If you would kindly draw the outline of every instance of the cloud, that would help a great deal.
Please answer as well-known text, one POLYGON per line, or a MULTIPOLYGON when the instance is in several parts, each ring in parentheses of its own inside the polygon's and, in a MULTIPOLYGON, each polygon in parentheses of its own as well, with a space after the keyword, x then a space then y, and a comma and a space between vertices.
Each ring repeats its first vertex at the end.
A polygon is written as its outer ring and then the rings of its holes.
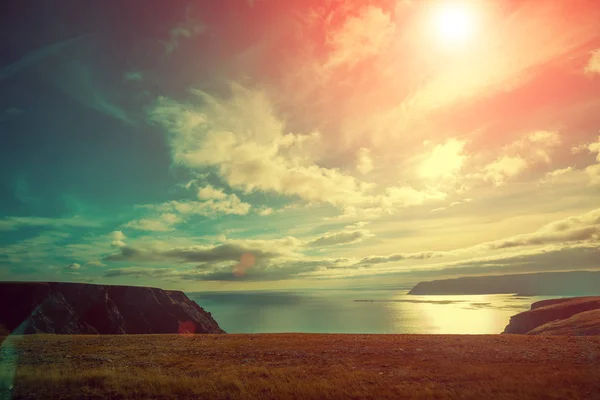
POLYGON ((505 155, 492 162, 484 167, 484 179, 491 181, 497 186, 501 186, 508 180, 518 175, 527 168, 527 162, 519 156, 507 156, 505 155))
POLYGON ((587 213, 550 223, 531 233, 512 236, 500 240, 478 244, 473 246, 446 251, 427 251, 415 253, 399 253, 387 255, 376 255, 365 257, 356 264, 358 265, 367 265, 391 263, 409 260, 423 260, 442 257, 461 257, 498 250, 525 247, 556 245, 571 246, 581 246, 590 243, 597 243, 600 238, 600 209, 596 209, 587 213))
MULTIPOLYGON (((168 230, 171 230, 172 225, 184 221, 188 217, 194 215, 199 215, 207 217, 216 217, 224 215, 247 215, 252 207, 249 203, 241 201, 236 194, 227 194, 223 193, 223 197, 219 199, 207 199, 203 201, 171 201, 160 204, 143 205, 142 207, 159 212, 165 213, 158 218, 159 226, 163 226, 161 222, 166 214, 173 222, 167 225, 168 230)), ((210 194, 216 196, 217 192, 210 194)), ((208 196, 205 192, 202 196, 208 196)))
POLYGON ((210 185, 198 189, 198 198, 202 200, 214 199, 221 200, 222 200, 228 197, 227 196, 221 189, 216 189, 210 185))
POLYGON ((560 169, 558 169, 548 172, 540 182, 540 183, 544 184, 545 183, 550 183, 555 181, 561 177, 562 177, 575 171, 575 169, 571 166, 560 169))
POLYGON ((185 18, 169 30, 169 39, 164 42, 166 55, 169 55, 177 49, 183 39, 189 39, 207 31, 208 27, 204 22, 200 21, 198 17, 194 16, 194 8, 193 4, 189 4, 185 11, 185 18))
POLYGON ((159 232, 165 232, 174 230, 174 226, 184 220, 181 217, 175 214, 171 213, 164 213, 155 218, 144 218, 127 222, 123 227, 132 229, 148 231, 159 232))
POLYGON ((370 231, 362 229, 364 230, 355 230, 345 231, 334 233, 328 233, 315 239, 309 241, 305 244, 310 247, 323 247, 343 245, 356 243, 361 242, 367 238, 373 236, 370 231))
POLYGON ((586 146, 588 151, 593 154, 596 153, 596 164, 589 165, 585 170, 586 174, 590 177, 590 183, 593 185, 600 185, 600 136, 598 136, 598 140, 589 144, 586 146))
MULTIPOLYGON (((597 11, 568 2, 534 2, 523 3, 512 12, 509 18, 499 21, 495 28, 496 32, 504 32, 500 35, 482 35, 469 47, 469 51, 431 67, 430 78, 397 109, 390 112, 391 116, 409 117, 422 116, 426 113, 442 108, 489 96, 500 91, 508 91, 528 81, 534 76, 531 71, 574 53, 597 36, 596 22, 599 15, 597 11), (559 36, 553 35, 547 29, 548 25, 564 33, 559 36), (567 20, 562 17, 567 14, 571 17, 567 20)), ((415 57, 415 62, 427 61, 415 57)), ((481 2, 481 5, 490 5, 493 3, 481 2)))
POLYGON ((179 247, 161 250, 138 248, 128 246, 120 248, 118 253, 104 257, 108 261, 125 261, 142 262, 165 261, 169 260, 184 263, 215 263, 227 261, 239 261, 243 254, 250 253, 258 260, 282 257, 290 257, 297 256, 296 249, 302 244, 298 239, 291 237, 286 237, 281 239, 267 240, 231 240, 223 244, 208 246, 199 246, 179 247))
POLYGON ((58 42, 30 52, 18 60, 0 69, 0 80, 6 79, 11 77, 20 71, 38 63, 47 57, 60 51, 68 46, 81 40, 85 36, 83 35, 58 42))
MULTIPOLYGON (((422 190, 407 186, 389 187, 376 194, 374 183, 361 181, 342 169, 321 166, 316 158, 323 150, 316 151, 322 139, 319 133, 301 134, 285 133, 285 124, 277 117, 270 101, 264 91, 247 89, 237 84, 231 84, 231 97, 225 101, 200 91, 192 91, 194 98, 202 104, 182 103, 163 97, 159 97, 149 113, 150 120, 164 127, 167 132, 174 162, 196 172, 216 171, 228 186, 246 193, 263 192, 287 196, 291 201, 295 198, 311 204, 330 204, 343 210, 344 215, 369 213, 374 215, 383 212, 392 213, 398 209, 444 198, 445 194, 438 190, 427 188, 422 190)), ((180 206, 199 210, 204 206, 188 204, 180 206)), ((206 197, 213 191, 206 189, 206 197)), ((213 196, 224 196, 213 192, 213 196)))
POLYGON ((380 264, 396 262, 407 260, 425 260, 433 258, 442 257, 448 253, 443 252, 427 251, 429 252, 409 253, 398 253, 385 256, 370 256, 362 258, 357 264, 363 266, 368 266, 376 264, 380 264))
POLYGON ((357 157, 357 164, 356 168, 362 175, 367 174, 373 170, 373 162, 371 158, 369 149, 363 147, 359 149, 357 157))
POLYGON ((600 74, 600 49, 596 49, 590 53, 590 57, 584 69, 584 72, 591 75, 598 74, 600 74))
POLYGON ((258 215, 263 216, 267 216, 273 214, 274 211, 273 208, 267 207, 266 208, 262 208, 257 211, 258 215))
MULTIPOLYGON (((194 270, 184 269, 171 272, 169 277, 178 280, 239 281, 261 281, 291 279, 301 277, 336 278, 406 272, 421 273, 428 270, 442 270, 479 265, 482 269, 499 268, 517 264, 527 266, 528 259, 549 259, 542 254, 572 251, 589 253, 599 251, 600 229, 600 208, 584 214, 552 222, 529 234, 512 236, 499 240, 447 251, 428 251, 367 256, 357 260, 345 258, 310 258, 302 254, 303 249, 341 245, 363 240, 371 234, 363 229, 363 224, 349 226, 341 232, 328 233, 307 241, 301 241, 292 237, 269 240, 232 240, 218 245, 177 247, 162 249, 127 247, 120 248, 118 253, 105 257, 106 261, 151 262, 173 262, 197 266, 194 270), (235 274, 236 267, 247 254, 252 255, 252 266, 243 270, 244 274, 235 274), (432 260, 445 258, 449 261, 431 264, 432 260), (417 262, 417 266, 409 261, 417 262)), ((140 275, 140 271, 132 270, 131 274, 140 275)), ((115 276, 122 273, 110 272, 115 276)), ((566 265, 565 270, 574 266, 566 265)), ((585 260, 591 259, 585 255, 585 260)))
POLYGON ((533 233, 514 236, 509 238, 479 245, 491 249, 501 249, 526 246, 556 244, 577 242, 594 241, 600 240, 600 209, 596 209, 582 215, 568 218, 548 224, 533 233))
POLYGON ((104 267, 107 265, 97 260, 90 260, 85 263, 85 266, 96 267, 104 267))
POLYGON ((117 241, 122 241, 126 238, 125 234, 121 231, 112 231, 110 235, 111 239, 117 241))
POLYGON ((342 259, 322 259, 318 260, 305 258, 296 252, 302 245, 301 241, 292 237, 287 237, 282 239, 266 240, 238 240, 211 246, 197 246, 179 247, 161 250, 127 247, 121 248, 119 252, 106 257, 105 261, 150 262, 176 262, 189 265, 195 265, 195 269, 190 269, 186 266, 175 269, 165 270, 155 273, 153 268, 120 268, 106 271, 105 277, 129 276, 166 278, 179 280, 240 281, 265 281, 285 279, 325 268, 348 264, 348 260, 342 259), (239 268, 242 263, 244 268, 239 268))
POLYGON ((81 265, 77 263, 74 263, 70 264, 66 267, 65 268, 66 270, 73 271, 77 270, 81 268, 81 265))
POLYGON ((428 201, 438 201, 446 198, 447 194, 437 189, 429 189, 421 191, 414 189, 413 187, 390 187, 386 190, 386 194, 383 198, 383 203, 385 207, 406 207, 423 204, 428 201))
MULTIPOLYGON (((559 271, 590 269, 598 269, 597 259, 600 255, 600 249, 596 246, 583 245, 581 246, 556 246, 538 249, 533 249, 518 253, 498 254, 480 257, 476 257, 455 261, 409 267, 381 269, 367 269, 350 271, 355 277, 366 276, 410 277, 414 279, 420 277, 420 279, 433 276, 438 279, 448 276, 459 276, 495 274, 559 271)), ((325 271, 321 273, 321 278, 340 278, 335 274, 343 274, 347 272, 342 269, 338 271, 325 271)))
POLYGON ((329 59, 326 65, 331 68, 343 65, 351 67, 365 59, 379 54, 389 46, 395 32, 395 25, 391 18, 390 14, 385 12, 380 8, 373 6, 367 6, 360 10, 359 15, 347 17, 339 29, 329 29, 326 41, 327 45, 331 48, 329 55, 329 59))
POLYGON ((541 130, 530 133, 521 139, 516 141, 504 149, 505 153, 518 155, 532 162, 542 162, 549 164, 551 161, 550 153, 556 148, 561 145, 562 141, 558 132, 541 130))
POLYGON ((126 238, 125 234, 121 231, 114 231, 109 235, 111 239, 111 246, 116 247, 122 247, 126 246, 125 242, 124 241, 126 238))
POLYGON ((562 141, 558 132, 541 130, 528 133, 519 139, 499 149, 495 155, 496 158, 486 163, 473 164, 471 167, 482 171, 465 175, 465 178, 477 181, 481 180, 493 183, 496 186, 501 186, 520 175, 529 169, 536 165, 542 164, 551 165, 551 155, 553 151, 561 145, 562 141))
POLYGON ((431 212, 438 212, 446 210, 457 206, 463 204, 472 202, 473 199, 471 198, 465 198, 465 199, 458 201, 453 202, 448 205, 448 206, 436 208, 431 210, 431 212))
POLYGON ((37 217, 6 217, 0 220, 0 231, 5 230, 12 230, 27 226, 38 227, 51 227, 55 228, 72 227, 96 227, 100 226, 98 221, 88 219, 78 216, 72 217, 57 218, 37 217))
POLYGON ((162 278, 167 277, 170 275, 177 275, 176 270, 169 268, 149 268, 129 267, 127 268, 119 268, 109 269, 104 272, 103 276, 109 278, 125 277, 146 278, 162 278))
POLYGON ((266 260, 259 262, 251 268, 247 269, 243 275, 234 274, 232 268, 228 266, 209 271, 199 271, 195 273, 182 274, 179 279, 186 280, 213 281, 277 281, 293 279, 304 277, 310 277, 312 273, 316 272, 336 269, 348 264, 348 259, 333 259, 323 258, 321 259, 287 260, 266 260))
POLYGON ((420 175, 425 178, 432 179, 447 178, 459 172, 468 156, 464 152, 465 142, 455 139, 451 139, 442 144, 436 145, 431 152, 422 163, 420 167, 420 175))
POLYGON ((142 81, 144 77, 142 72, 140 71, 130 70, 132 71, 127 71, 123 76, 125 80, 130 81, 138 82, 142 81))
MULTIPOLYGON (((177 163, 193 169, 214 167, 229 186, 249 192, 257 190, 298 197, 311 202, 322 202, 338 205, 364 202, 370 198, 366 193, 369 186, 336 169, 323 168, 315 164, 306 164, 310 156, 302 151, 290 152, 290 143, 300 143, 303 135, 283 134, 284 125, 275 115, 271 105, 264 92, 248 90, 238 85, 232 84, 232 98, 228 101, 223 101, 197 90, 196 94, 204 103, 204 107, 198 108, 161 97, 157 101, 150 114, 150 119, 168 129, 173 159, 177 163)), ((318 140, 318 136, 308 134, 303 140, 318 140)))
POLYGON ((305 274, 337 266, 341 262, 337 260, 321 259, 317 260, 280 261, 263 260, 252 266, 245 269, 243 273, 237 273, 236 266, 240 263, 231 263, 213 268, 185 269, 141 267, 116 268, 105 271, 103 276, 107 278, 133 277, 151 279, 165 279, 175 281, 255 281, 277 281, 296 278, 305 274))
POLYGON ((251 207, 251 205, 240 200, 237 195, 224 193, 222 189, 216 189, 209 185, 205 187, 199 188, 197 195, 199 200, 203 200, 203 202, 194 206, 194 213, 207 216, 230 215, 247 215, 251 207))
POLYGON ((115 89, 111 91, 108 80, 97 70, 94 67, 93 61, 86 61, 81 57, 70 57, 65 59, 53 69, 44 72, 52 84, 72 99, 84 106, 132 126, 136 126, 137 122, 133 115, 123 107, 123 94, 115 89))

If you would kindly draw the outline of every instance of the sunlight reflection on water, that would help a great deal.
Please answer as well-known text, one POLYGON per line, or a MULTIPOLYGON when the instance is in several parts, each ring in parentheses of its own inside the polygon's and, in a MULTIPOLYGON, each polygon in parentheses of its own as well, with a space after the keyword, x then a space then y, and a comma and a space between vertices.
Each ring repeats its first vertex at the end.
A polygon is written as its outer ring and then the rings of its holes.
POLYGON ((414 315, 414 320, 409 333, 451 334, 493 334, 502 332, 513 314, 529 309, 531 302, 536 301, 529 298, 522 300, 517 300, 513 296, 501 295, 442 296, 411 296, 411 302, 403 302, 407 296, 401 295, 396 297, 399 302, 394 303, 396 306, 395 311, 399 314, 397 331, 406 330, 405 322, 407 313, 414 315))
POLYGON ((189 293, 190 297, 212 314, 222 328, 231 333, 264 333, 287 332, 322 333, 404 333, 427 334, 496 334, 502 332, 512 315, 529 309, 531 303, 549 297, 518 297, 511 295, 429 296, 407 296, 406 292, 390 291, 339 290, 335 291, 289 292, 281 291, 255 292, 189 293))

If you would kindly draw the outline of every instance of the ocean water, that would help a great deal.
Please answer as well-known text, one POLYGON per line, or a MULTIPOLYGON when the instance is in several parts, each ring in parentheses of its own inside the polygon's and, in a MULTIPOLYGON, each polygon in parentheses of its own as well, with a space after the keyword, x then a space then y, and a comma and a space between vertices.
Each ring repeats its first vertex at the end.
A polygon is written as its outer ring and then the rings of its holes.
POLYGON ((288 332, 307 333, 434 334, 496 334, 502 332, 512 315, 529 309, 533 302, 554 297, 535 296, 521 297, 511 295, 411 296, 405 291, 375 290, 350 290, 337 290, 244 292, 188 293, 189 297, 210 312, 224 330, 229 333, 275 333, 288 332))

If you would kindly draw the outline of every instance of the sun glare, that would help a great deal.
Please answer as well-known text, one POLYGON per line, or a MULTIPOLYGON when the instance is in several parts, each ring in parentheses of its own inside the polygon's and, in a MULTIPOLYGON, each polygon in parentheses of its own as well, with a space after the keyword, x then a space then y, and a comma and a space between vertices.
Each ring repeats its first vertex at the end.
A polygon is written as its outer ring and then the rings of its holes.
POLYGON ((434 34, 441 43, 447 47, 454 47, 463 45, 471 39, 475 35, 476 17, 474 8, 467 3, 463 2, 439 2, 433 11, 432 20, 432 29, 434 34))

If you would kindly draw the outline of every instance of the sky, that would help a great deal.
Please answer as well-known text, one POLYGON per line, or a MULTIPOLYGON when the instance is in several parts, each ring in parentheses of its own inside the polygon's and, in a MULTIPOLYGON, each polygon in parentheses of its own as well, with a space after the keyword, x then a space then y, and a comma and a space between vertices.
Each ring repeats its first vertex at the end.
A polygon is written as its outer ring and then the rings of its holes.
POLYGON ((194 291, 369 287, 395 288, 419 281, 459 276, 600 268, 600 8, 594 0, 355 0, 85 1, 10 1, 0 7, 0 280, 85 282, 153 286, 194 291))

